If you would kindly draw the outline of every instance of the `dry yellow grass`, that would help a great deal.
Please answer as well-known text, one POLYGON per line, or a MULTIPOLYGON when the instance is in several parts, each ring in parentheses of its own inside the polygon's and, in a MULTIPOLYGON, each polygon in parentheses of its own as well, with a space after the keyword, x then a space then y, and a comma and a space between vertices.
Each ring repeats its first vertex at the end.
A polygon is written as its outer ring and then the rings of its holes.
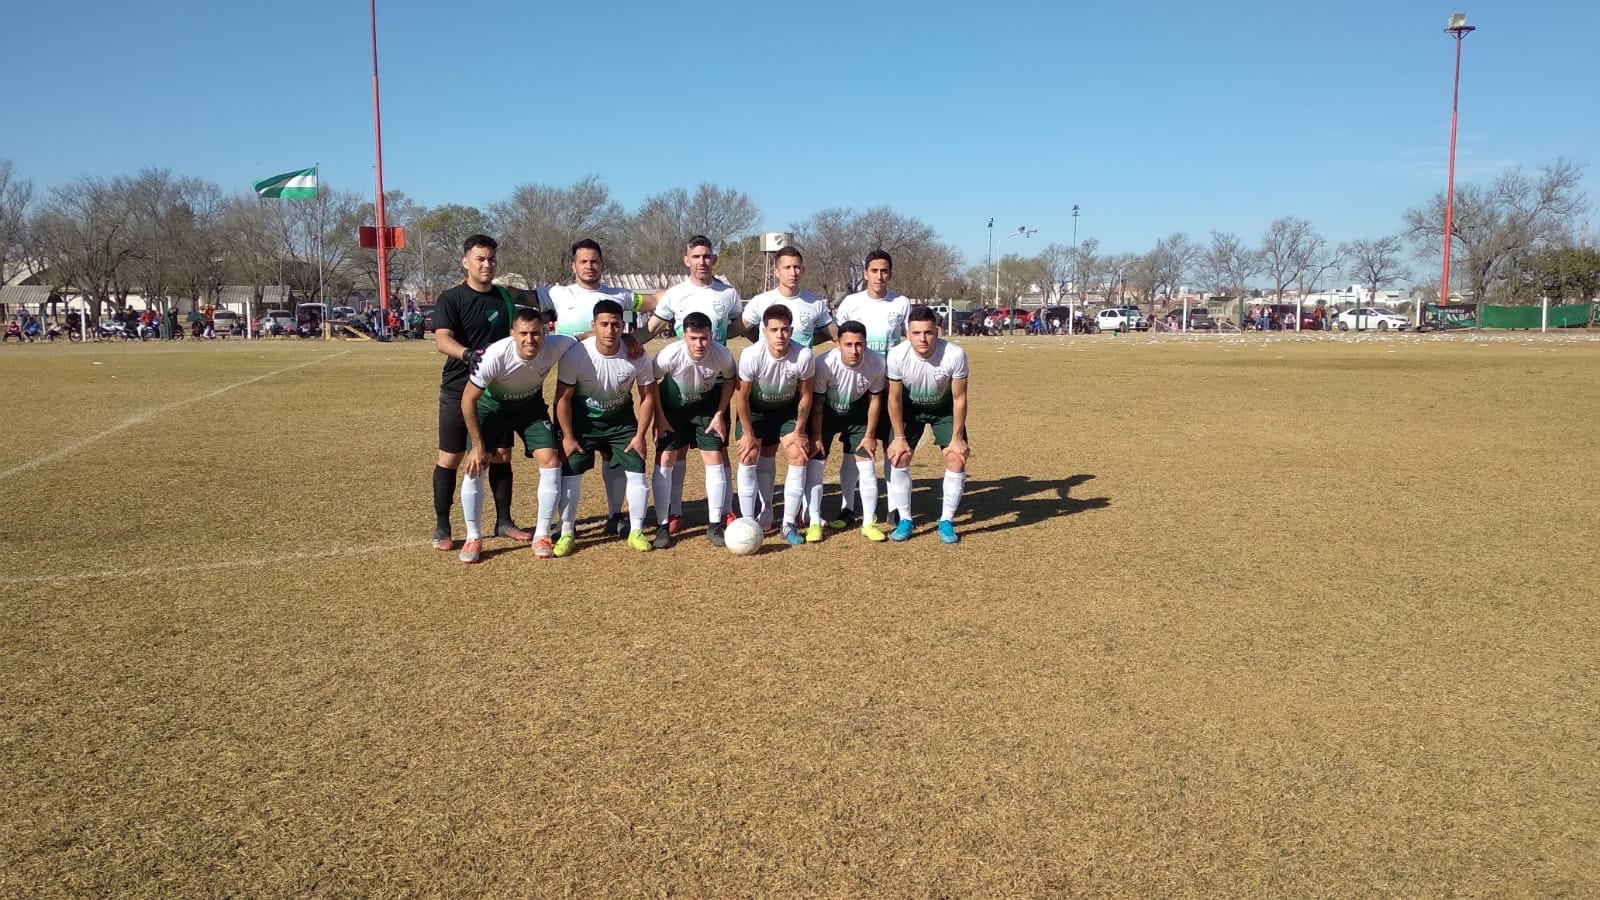
MULTIPOLYGON (((0 890, 9 895, 562 894, 750 895, 1357 894, 1592 895, 1600 891, 1600 636, 1596 615, 1600 340, 1507 338, 1221 339, 1099 337, 972 340, 974 459, 957 548, 927 532, 937 500, 931 457, 917 463, 919 536, 907 545, 869 545, 853 533, 737 561, 692 535, 671 551, 646 554, 590 539, 567 561, 503 551, 470 568, 426 547, 438 358, 421 345, 230 344, 5 348, 0 360, 7 397, 0 432, 0 890)), ((534 470, 519 460, 518 516, 532 521, 534 470)), ((586 517, 601 509, 598 481, 586 487, 586 517)))

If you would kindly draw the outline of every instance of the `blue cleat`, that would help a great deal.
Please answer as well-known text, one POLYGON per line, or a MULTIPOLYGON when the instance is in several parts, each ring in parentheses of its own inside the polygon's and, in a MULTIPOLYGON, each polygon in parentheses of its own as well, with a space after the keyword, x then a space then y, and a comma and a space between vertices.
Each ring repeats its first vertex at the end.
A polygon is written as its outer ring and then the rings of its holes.
POLYGON ((787 543, 793 546, 801 546, 806 543, 805 538, 793 525, 785 524, 782 528, 782 536, 787 543))
POLYGON ((900 518, 889 537, 894 541, 899 542, 907 541, 912 536, 913 524, 911 518, 900 518))
POLYGON ((960 538, 954 528, 953 523, 949 520, 941 520, 938 524, 937 528, 939 536, 942 542, 946 544, 954 544, 959 542, 960 538))

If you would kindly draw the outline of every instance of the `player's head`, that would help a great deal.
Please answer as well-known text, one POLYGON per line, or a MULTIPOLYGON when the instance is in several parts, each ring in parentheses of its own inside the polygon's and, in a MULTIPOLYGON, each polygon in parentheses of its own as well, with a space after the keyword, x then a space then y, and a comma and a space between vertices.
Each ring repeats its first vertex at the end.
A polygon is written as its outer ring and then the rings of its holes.
POLYGON ((864 276, 869 292, 876 296, 880 296, 887 291, 887 286, 892 276, 892 256, 886 251, 879 249, 867 254, 864 264, 864 276))
POLYGON ((780 286, 791 292, 797 290, 804 272, 803 255, 797 247, 787 246, 778 251, 774 260, 773 270, 780 286))
POLYGON ((710 283, 712 270, 717 260, 717 256, 710 240, 705 235, 695 235, 688 242, 683 260, 691 278, 695 283, 704 285, 710 283))
POLYGON ((599 243, 592 239, 585 238, 573 243, 570 248, 571 269, 576 281, 582 286, 591 290, 599 286, 604 268, 602 251, 599 243))
POLYGON ((793 331, 792 324, 793 316, 788 308, 780 304, 774 303, 767 307, 762 316, 763 328, 763 335, 769 351, 775 358, 784 356, 787 352, 793 331))
POLYGON ((864 324, 858 321, 851 320, 842 324, 839 328, 838 346, 840 351, 840 356, 844 364, 852 368, 856 367, 863 357, 866 347, 866 329, 864 324))
POLYGON ((710 318, 702 312, 690 312, 684 319, 682 330, 682 337, 691 358, 697 361, 703 359, 707 352, 712 339, 713 330, 710 318))
POLYGON ((524 360, 531 360, 536 357, 542 345, 545 332, 544 320, 540 310, 519 306, 513 319, 511 333, 518 356, 524 360))
POLYGON ((912 308, 907 320, 906 335, 914 350, 919 356, 926 357, 932 354, 938 334, 938 314, 929 307, 920 305, 912 308))
POLYGON ((468 284, 475 290, 483 292, 488 290, 494 279, 497 263, 496 256, 498 244, 493 238, 482 234, 475 234, 464 240, 461 264, 465 272, 468 284))
POLYGON ((621 344, 623 310, 618 301, 604 299, 595 303, 593 311, 592 329, 596 338, 596 344, 603 352, 612 353, 621 344))

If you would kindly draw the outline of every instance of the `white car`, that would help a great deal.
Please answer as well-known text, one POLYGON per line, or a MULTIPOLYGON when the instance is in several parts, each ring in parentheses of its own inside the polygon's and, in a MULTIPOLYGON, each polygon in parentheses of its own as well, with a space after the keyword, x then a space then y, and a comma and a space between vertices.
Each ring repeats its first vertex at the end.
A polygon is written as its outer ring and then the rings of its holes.
POLYGON ((1149 320, 1135 308, 1130 307, 1101 309, 1096 315, 1096 324, 1101 332, 1119 331, 1130 327, 1135 330, 1147 330, 1150 326, 1149 320))
POLYGON ((1340 314, 1336 320, 1338 330, 1345 331, 1353 329, 1360 330, 1374 329, 1380 331, 1403 330, 1409 327, 1411 321, 1404 316, 1389 311, 1370 307, 1348 310, 1340 314))
POLYGON ((294 314, 290 310, 278 309, 273 309, 265 312, 259 321, 259 329, 262 334, 269 334, 276 333, 285 334, 293 331, 295 326, 294 314))

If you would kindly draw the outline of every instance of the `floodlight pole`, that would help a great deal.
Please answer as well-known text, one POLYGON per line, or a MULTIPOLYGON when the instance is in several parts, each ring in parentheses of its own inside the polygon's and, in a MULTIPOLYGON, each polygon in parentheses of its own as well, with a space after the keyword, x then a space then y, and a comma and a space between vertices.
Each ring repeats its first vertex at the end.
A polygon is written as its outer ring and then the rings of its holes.
MULTIPOLYGON (((1039 230, 1037 229, 1029 229, 1021 225, 1016 231, 1002 236, 998 242, 1002 244, 1004 239, 1022 234, 1026 239, 1039 230)), ((998 262, 994 262, 995 284, 995 306, 999 309, 1000 295, 1000 284, 998 262)), ((1014 324, 1016 316, 1016 311, 1014 307, 1006 307, 1011 313, 1007 316, 1008 324, 1008 334, 1014 334, 1014 324)))
POLYGON ((1440 303, 1441 307, 1447 305, 1449 296, 1449 284, 1453 221, 1453 193, 1459 98, 1459 81, 1462 40, 1476 28, 1465 24, 1465 15, 1458 14, 1451 19, 1451 27, 1445 28, 1445 33, 1452 35, 1457 43, 1455 61, 1450 144, 1444 230, 1443 265, 1440 303))
POLYGON ((1074 313, 1074 308, 1079 290, 1077 285, 1079 270, 1078 243, 1077 235, 1078 221, 1080 213, 1080 207, 1077 203, 1073 205, 1071 213, 1073 221, 1073 262, 1071 288, 1071 297, 1069 298, 1067 320, 1069 337, 1074 333, 1073 323, 1074 313))
POLYGON ((386 336, 389 304, 386 249, 385 208, 383 180, 378 55, 376 24, 376 0, 369 0, 373 65, 374 128, 376 155, 376 191, 375 204, 378 289, 382 322, 379 331, 380 336, 386 336))

